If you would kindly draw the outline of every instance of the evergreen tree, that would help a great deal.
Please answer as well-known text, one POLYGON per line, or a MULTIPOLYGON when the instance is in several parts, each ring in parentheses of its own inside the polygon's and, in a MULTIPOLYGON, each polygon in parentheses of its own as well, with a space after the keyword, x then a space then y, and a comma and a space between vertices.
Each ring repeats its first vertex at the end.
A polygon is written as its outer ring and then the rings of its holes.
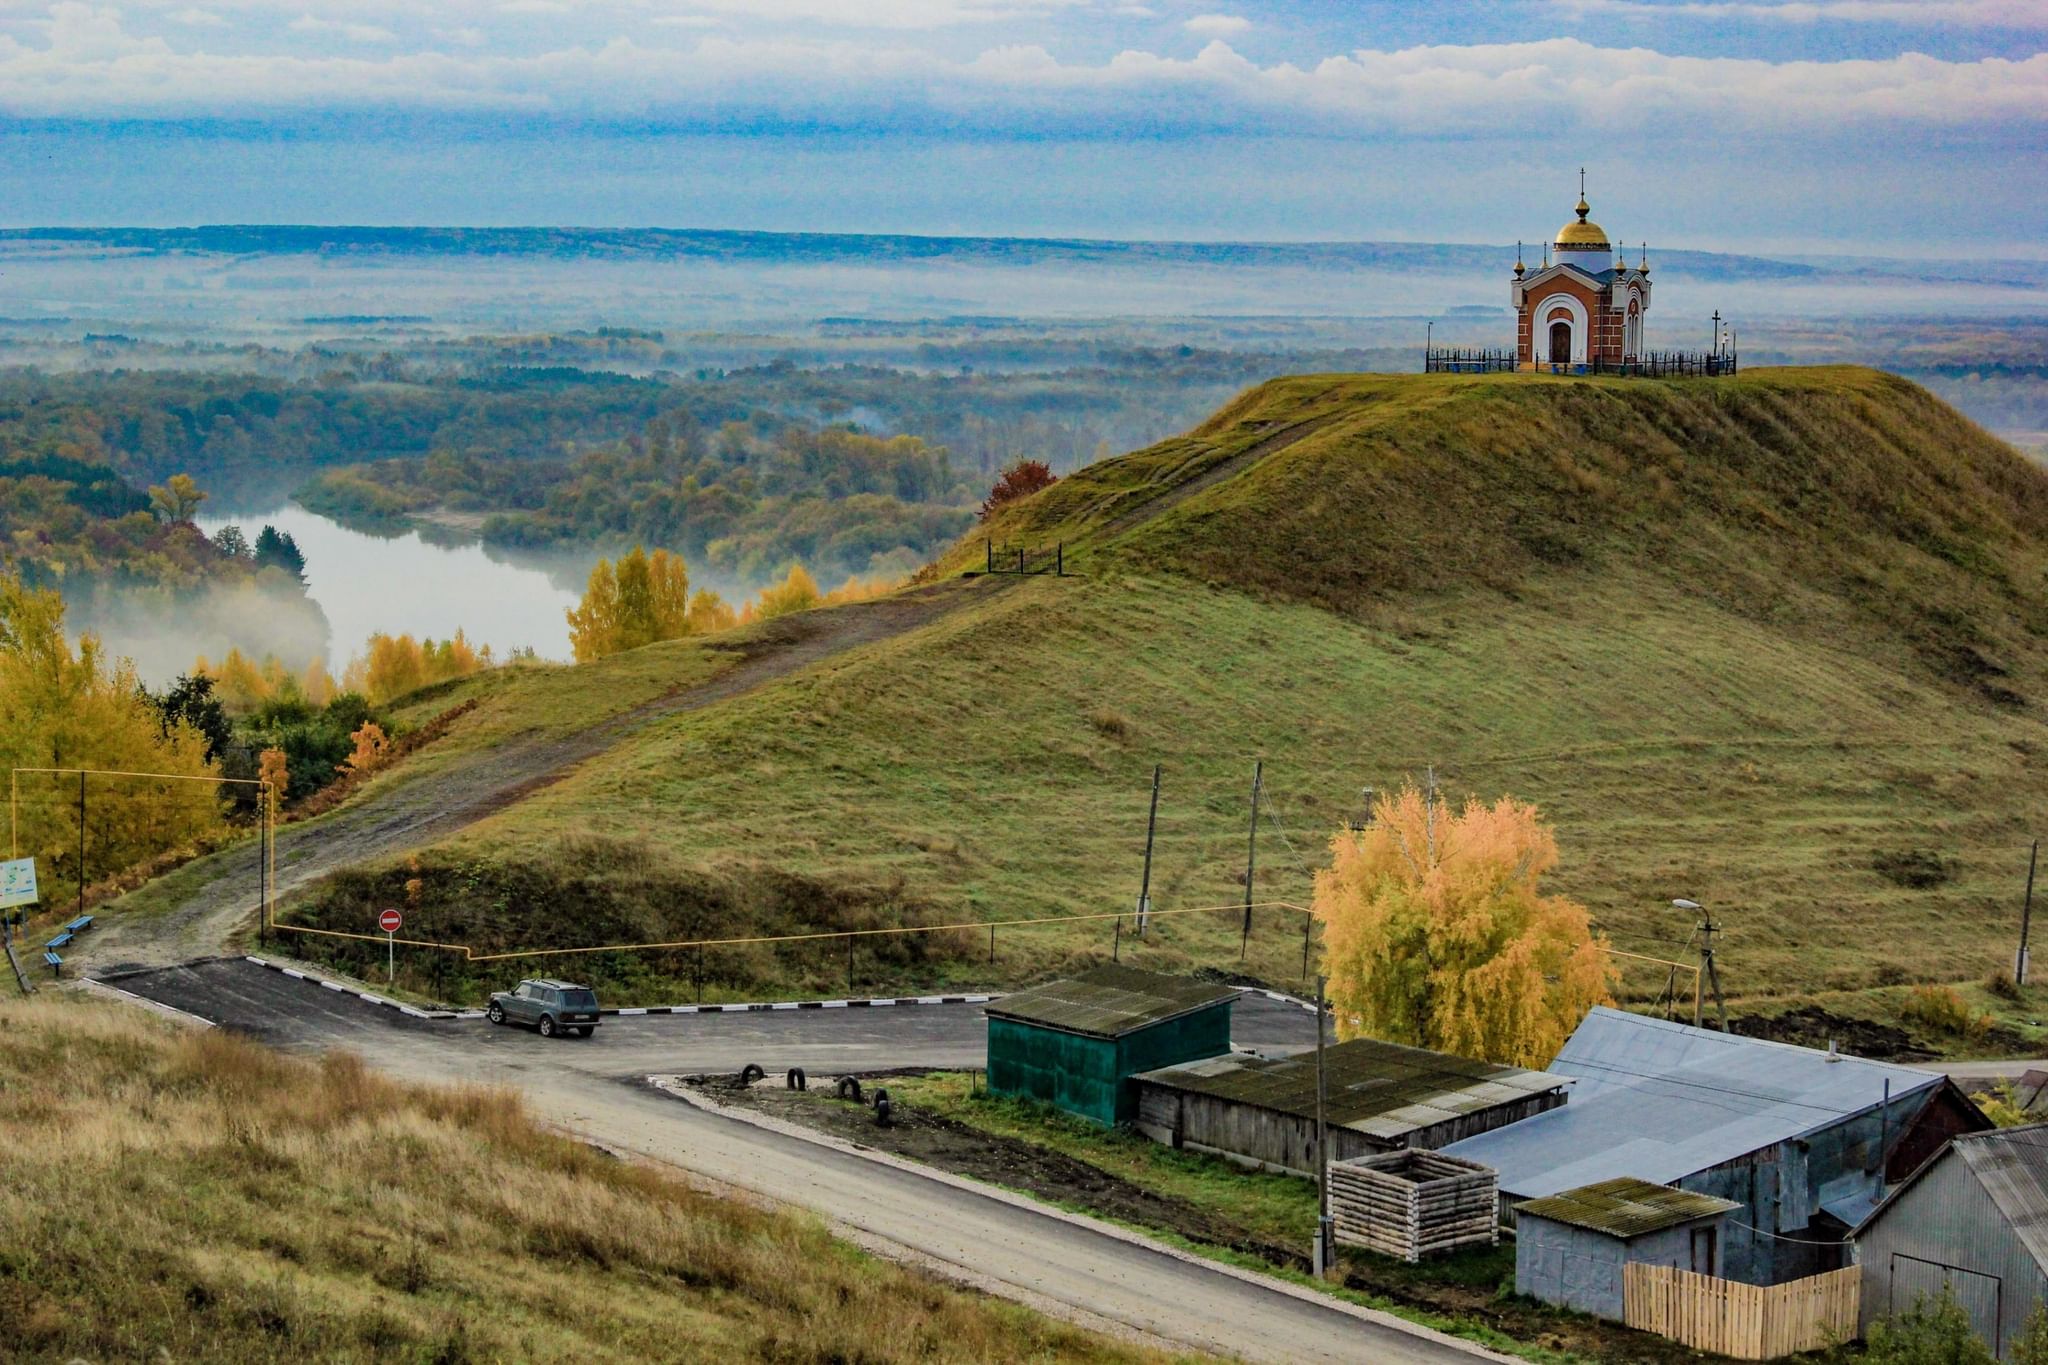
POLYGON ((203 672, 181 674, 161 696, 144 691, 143 695, 158 713, 161 734, 168 740, 178 725, 187 725, 204 739, 207 762, 218 762, 232 740, 232 727, 222 701, 215 693, 215 679, 203 672))
POLYGON ((273 526, 266 523, 259 533, 254 545, 254 561, 259 569, 270 567, 282 569, 302 585, 305 583, 305 558, 290 533, 280 532, 273 526))

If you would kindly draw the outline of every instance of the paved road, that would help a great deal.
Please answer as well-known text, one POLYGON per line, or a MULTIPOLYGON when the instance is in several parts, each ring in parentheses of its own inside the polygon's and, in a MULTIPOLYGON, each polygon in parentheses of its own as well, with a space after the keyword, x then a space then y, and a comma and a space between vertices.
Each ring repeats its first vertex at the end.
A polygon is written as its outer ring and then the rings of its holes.
MULTIPOLYGON (((646 1086, 648 1073, 726 1070, 755 1060, 773 1074, 794 1065, 820 1073, 914 1065, 979 1065, 984 1061, 982 1011, 975 1005, 608 1018, 592 1040, 551 1040, 478 1021, 421 1021, 231 958, 121 978, 119 987, 298 1051, 347 1046, 395 1074, 423 1080, 503 1084, 519 1088, 536 1114, 606 1143, 781 1202, 809 1207, 883 1252, 939 1267, 1000 1292, 1091 1324, 1117 1327, 1168 1343, 1260 1361, 1456 1362, 1489 1357, 1470 1348, 1158 1251, 1133 1246, 1096 1230, 845 1153, 699 1111, 646 1086)), ((1295 1007, 1248 995, 1239 1004, 1239 1041, 1268 1046, 1300 1045, 1313 1039, 1313 1019, 1295 1007)))

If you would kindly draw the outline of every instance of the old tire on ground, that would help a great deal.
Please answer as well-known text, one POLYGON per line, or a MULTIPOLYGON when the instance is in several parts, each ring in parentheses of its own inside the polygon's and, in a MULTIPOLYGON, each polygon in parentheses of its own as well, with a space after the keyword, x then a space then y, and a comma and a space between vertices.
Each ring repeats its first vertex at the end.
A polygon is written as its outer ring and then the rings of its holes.
POLYGON ((890 1127, 892 1120, 892 1105, 886 1088, 879 1088, 874 1092, 873 1103, 876 1125, 882 1127, 890 1127))
POLYGON ((803 1068, 791 1068, 786 1074, 786 1087, 791 1090, 798 1091, 807 1091, 807 1078, 803 1068))
POLYGON ((494 1001, 489 1004, 486 1013, 486 1017, 492 1024, 501 1025, 505 1023, 506 1016, 503 1007, 500 1003, 494 1001))
POLYGON ((747 1063, 738 1074, 738 1080, 741 1087, 748 1087, 755 1081, 762 1079, 765 1075, 763 1068, 753 1063, 747 1063))
POLYGON ((841 1076, 835 1088, 835 1094, 839 1099, 852 1101, 856 1103, 861 1102, 863 1097, 859 1078, 852 1076, 841 1076))
POLYGON ((555 1036, 557 1031, 557 1026, 552 1016, 543 1014, 540 1019, 537 1026, 540 1036, 551 1038, 555 1036))

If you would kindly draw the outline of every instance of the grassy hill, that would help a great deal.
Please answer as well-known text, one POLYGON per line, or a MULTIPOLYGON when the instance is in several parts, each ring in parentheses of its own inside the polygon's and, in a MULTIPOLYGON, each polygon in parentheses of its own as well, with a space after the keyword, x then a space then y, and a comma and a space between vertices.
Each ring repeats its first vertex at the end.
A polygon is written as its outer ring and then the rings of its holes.
MULTIPOLYGON (((1911 383, 1863 369, 1801 369, 1710 382, 1562 381, 1531 376, 1300 376, 1253 389, 1188 435, 1081 470, 989 527, 999 545, 1066 543, 1072 578, 978 578, 927 625, 857 646, 762 688, 645 728, 603 758, 416 856, 331 878, 293 908, 303 921, 355 928, 417 880, 409 931, 484 947, 545 947, 1119 911, 1135 899, 1152 764, 1166 767, 1153 897, 1162 909, 1240 901, 1252 762, 1267 765, 1257 897, 1305 901, 1311 872, 1361 792, 1434 770, 1449 791, 1535 799, 1560 829, 1563 884, 1631 951, 1677 954, 1691 927, 1667 902, 1695 897, 1724 917, 1723 974, 1733 994, 1767 1000, 1853 992, 1871 1009, 1910 980, 1976 981, 2009 957, 2048 745, 2048 476, 1911 383)), ((953 931, 863 944, 851 965, 857 988, 1017 980, 1111 948, 1109 924, 1001 931, 953 931)), ((666 644, 603 663, 480 682, 491 735, 553 724, 673 678, 703 677, 750 638, 666 644)), ((653 953, 471 968, 421 962, 416 987, 459 995, 528 965, 594 974, 620 994, 688 998, 699 966, 689 954, 653 953)), ((755 944, 705 954, 708 995, 846 988, 844 944, 755 944)), ((1137 954, 1171 965, 1238 966, 1240 916, 1226 910, 1170 920, 1137 954)), ((1274 910, 1257 915, 1246 967, 1283 984, 1301 972, 1301 920, 1274 910)), ((934 570, 941 581, 982 567, 978 536, 934 570)), ((1654 995, 1664 970, 1636 967, 1629 989, 1654 995)))
POLYGON ((292 1060, 220 1031, 182 1032, 121 1004, 47 996, 0 1004, 0 1122, 10 1137, 9 1177, 0 1195, 7 1244, 0 1252, 0 1308, 10 1360, 131 1359, 426 1361, 649 1359, 866 1360, 1148 1360, 1156 1357, 869 1258, 805 1218, 720 1199, 539 1128, 507 1092, 415 1088, 375 1076, 354 1056, 292 1060))

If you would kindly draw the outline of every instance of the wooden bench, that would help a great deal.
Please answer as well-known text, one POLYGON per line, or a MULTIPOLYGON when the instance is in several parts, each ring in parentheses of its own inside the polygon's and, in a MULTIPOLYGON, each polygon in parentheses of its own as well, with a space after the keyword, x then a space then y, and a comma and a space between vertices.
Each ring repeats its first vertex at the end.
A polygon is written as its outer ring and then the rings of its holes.
POLYGON ((51 967, 53 974, 61 976, 63 960, 57 953, 46 949, 43 955, 45 962, 51 967))
POLYGON ((68 930, 59 933, 47 942, 46 949, 54 949, 68 945, 74 936, 68 930))
POLYGON ((64 932, 73 934, 83 932, 91 927, 95 918, 91 915, 81 915, 64 926, 64 932))

